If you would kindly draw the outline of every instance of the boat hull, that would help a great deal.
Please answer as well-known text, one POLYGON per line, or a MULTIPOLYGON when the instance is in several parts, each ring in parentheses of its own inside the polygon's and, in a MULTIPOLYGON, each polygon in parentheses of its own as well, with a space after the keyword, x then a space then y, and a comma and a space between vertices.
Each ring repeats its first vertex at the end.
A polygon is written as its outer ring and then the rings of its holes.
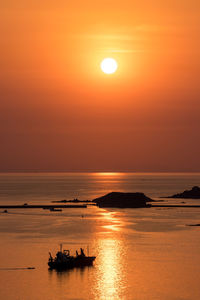
POLYGON ((89 266, 93 265, 93 263, 96 257, 78 257, 76 258, 70 259, 67 261, 49 261, 48 264, 49 268, 52 269, 62 270, 66 269, 79 268, 87 266, 89 266))

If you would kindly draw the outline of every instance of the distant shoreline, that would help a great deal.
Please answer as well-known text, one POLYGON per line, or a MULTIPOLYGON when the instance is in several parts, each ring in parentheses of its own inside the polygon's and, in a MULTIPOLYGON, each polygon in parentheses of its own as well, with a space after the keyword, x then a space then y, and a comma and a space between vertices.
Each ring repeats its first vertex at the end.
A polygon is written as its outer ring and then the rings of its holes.
POLYGON ((87 205, 81 204, 83 205, 62 205, 64 204, 58 205, 44 205, 46 204, 42 205, 43 204, 39 205, 30 205, 26 204, 28 205, 0 205, 0 209, 12 209, 10 208, 15 209, 33 209, 40 208, 45 209, 62 208, 87 208, 87 205))

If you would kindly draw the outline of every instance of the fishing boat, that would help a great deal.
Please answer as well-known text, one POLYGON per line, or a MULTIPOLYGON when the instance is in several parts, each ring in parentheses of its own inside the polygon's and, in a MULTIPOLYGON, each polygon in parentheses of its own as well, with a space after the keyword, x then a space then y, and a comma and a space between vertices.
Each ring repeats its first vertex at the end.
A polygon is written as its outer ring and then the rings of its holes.
POLYGON ((69 250, 62 250, 62 243, 60 246, 60 251, 58 251, 55 258, 52 257, 51 253, 49 253, 49 258, 48 265, 50 269, 55 269, 59 270, 75 268, 80 267, 89 266, 93 265, 93 263, 96 258, 95 256, 86 256, 83 249, 81 247, 80 250, 80 255, 77 250, 75 256, 71 255, 69 250))

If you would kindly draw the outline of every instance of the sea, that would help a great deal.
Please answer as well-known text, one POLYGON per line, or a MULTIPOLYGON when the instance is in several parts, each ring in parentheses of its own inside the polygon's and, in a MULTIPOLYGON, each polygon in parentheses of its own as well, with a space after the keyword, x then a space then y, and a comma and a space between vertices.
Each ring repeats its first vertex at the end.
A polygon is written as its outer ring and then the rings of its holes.
MULTIPOLYGON (((200 207, 156 207, 131 209, 99 208, 89 204, 87 208, 67 208, 60 211, 52 211, 40 209, 8 209, 7 214, 0 208, 0 300, 27 300, 102 299, 115 300, 119 299, 142 300, 200 300, 200 227, 191 225, 200 224, 200 207), (60 244, 73 254, 82 247, 90 255, 97 256, 92 267, 79 268, 60 272, 48 269, 49 251, 54 257, 59 249, 60 244)), ((54 201, 77 199, 82 200, 91 200, 113 191, 130 192, 142 192, 163 204, 200 204, 200 200, 160 198, 181 192, 200 184, 200 173, 108 173, 0 173, 0 205, 7 204, 50 204, 54 201)))

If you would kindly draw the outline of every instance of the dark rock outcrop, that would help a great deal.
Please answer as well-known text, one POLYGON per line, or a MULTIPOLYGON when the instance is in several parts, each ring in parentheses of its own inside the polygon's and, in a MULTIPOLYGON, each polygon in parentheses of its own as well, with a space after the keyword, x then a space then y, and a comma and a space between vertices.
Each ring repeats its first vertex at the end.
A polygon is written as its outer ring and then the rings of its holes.
POLYGON ((100 207, 107 207, 126 208, 138 208, 145 207, 147 206, 147 202, 152 202, 153 200, 146 196, 142 193, 129 193, 115 192, 111 192, 101 197, 94 199, 93 202, 94 202, 100 207))
POLYGON ((170 196, 166 197, 169 198, 183 198, 188 199, 186 198, 195 199, 200 199, 200 187, 196 186, 195 186, 190 190, 185 190, 184 192, 180 193, 170 196))

